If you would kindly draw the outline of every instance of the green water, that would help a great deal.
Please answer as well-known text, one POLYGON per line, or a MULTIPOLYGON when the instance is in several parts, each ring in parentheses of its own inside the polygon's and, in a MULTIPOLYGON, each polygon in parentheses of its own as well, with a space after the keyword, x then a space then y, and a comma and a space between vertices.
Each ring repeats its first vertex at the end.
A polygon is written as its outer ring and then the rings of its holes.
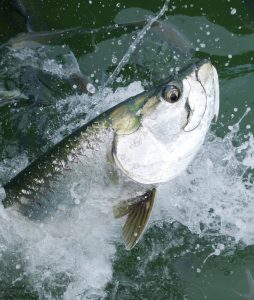
MULTIPOLYGON (((148 33, 139 46, 142 55, 134 54, 119 76, 120 80, 110 84, 109 88, 122 87, 139 80, 147 88, 169 74, 172 67, 183 66, 200 58, 210 58, 219 73, 221 99, 220 116, 197 159, 187 173, 170 184, 162 194, 150 226, 139 244, 130 252, 126 252, 120 240, 113 237, 111 243, 105 238, 105 248, 97 263, 86 268, 87 273, 78 274, 76 265, 87 264, 91 258, 86 258, 86 254, 65 244, 56 244, 57 254, 50 259, 51 265, 47 263, 47 255, 51 256, 50 251, 40 252, 44 245, 39 243, 35 246, 19 232, 3 224, 0 233, 0 299, 188 299, 229 300, 245 299, 241 295, 250 293, 245 271, 247 267, 254 276, 254 223, 253 219, 254 203, 253 188, 254 144, 253 140, 254 114, 254 7, 253 1, 223 0, 210 1, 200 0, 169 1, 169 9, 163 17, 185 35, 194 48, 194 53, 186 56, 182 54, 179 61, 169 60, 175 47, 167 47, 148 33), (77 263, 72 265, 61 251, 61 247, 66 248, 70 256, 77 263), (239 129, 231 127, 243 116, 247 108, 252 109, 239 124, 239 129), (27 253, 34 254, 33 260, 25 259, 27 253), (52 276, 44 276, 47 270, 52 276)), ((17 89, 29 97, 16 96, 0 100, 0 178, 3 183, 59 140, 86 121, 97 111, 102 111, 110 106, 110 102, 84 100, 78 91, 78 97, 72 98, 76 93, 68 80, 60 76, 55 62, 62 65, 63 69, 78 66, 95 86, 103 86, 135 38, 136 31, 129 27, 125 29, 120 27, 113 30, 81 32, 48 39, 46 47, 24 53, 18 49, 15 55, 7 48, 0 48, 0 87, 6 91, 17 89), (46 67, 53 72, 45 71, 45 62, 49 63, 46 67)), ((36 2, 27 1, 31 14, 30 23, 33 31, 45 31, 65 29, 76 27, 98 29, 113 25, 116 16, 125 23, 148 13, 158 13, 164 1, 77 1, 58 1, 46 0, 36 2)), ((2 1, 0 9, 0 42, 4 43, 17 33, 26 31, 25 21, 13 8, 8 1, 2 1)))

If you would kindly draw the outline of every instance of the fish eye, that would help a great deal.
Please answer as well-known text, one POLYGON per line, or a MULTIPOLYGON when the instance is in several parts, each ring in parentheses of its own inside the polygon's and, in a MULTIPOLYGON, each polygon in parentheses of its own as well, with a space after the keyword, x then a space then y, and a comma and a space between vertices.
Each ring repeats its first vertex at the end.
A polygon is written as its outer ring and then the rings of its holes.
POLYGON ((161 95, 164 100, 170 103, 174 103, 178 101, 180 97, 180 89, 173 85, 168 85, 163 88, 162 93, 161 95))

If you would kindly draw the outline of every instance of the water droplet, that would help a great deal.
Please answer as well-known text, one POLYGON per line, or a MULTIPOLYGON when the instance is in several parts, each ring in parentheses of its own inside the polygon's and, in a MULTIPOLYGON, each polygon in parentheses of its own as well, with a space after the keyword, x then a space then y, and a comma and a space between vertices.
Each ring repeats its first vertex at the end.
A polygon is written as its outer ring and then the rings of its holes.
POLYGON ((112 57, 112 63, 115 64, 116 64, 118 60, 117 57, 113 56, 112 57))
POLYGON ((235 8, 231 8, 231 10, 230 14, 232 15, 236 14, 237 10, 235 8))
POLYGON ((221 252, 220 249, 215 249, 214 254, 215 255, 217 256, 220 255, 221 252))
POLYGON ((86 87, 87 91, 92 94, 94 94, 96 90, 93 84, 89 83, 88 83, 86 87))

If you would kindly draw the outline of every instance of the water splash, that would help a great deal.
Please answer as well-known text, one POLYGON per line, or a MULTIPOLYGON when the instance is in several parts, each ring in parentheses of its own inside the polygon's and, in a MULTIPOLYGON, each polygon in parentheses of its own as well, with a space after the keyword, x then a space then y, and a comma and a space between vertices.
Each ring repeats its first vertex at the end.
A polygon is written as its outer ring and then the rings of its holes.
POLYGON ((132 83, 126 87, 117 88, 113 93, 112 88, 107 88, 99 89, 95 95, 89 96, 84 94, 82 95, 77 95, 69 96, 63 99, 59 100, 56 106, 59 116, 64 109, 66 112, 63 117, 62 126, 61 126, 51 134, 49 138, 54 144, 60 141, 63 137, 72 132, 76 129, 85 124, 105 111, 105 108, 108 109, 120 103, 128 98, 136 95, 144 91, 144 87, 142 85, 140 81, 132 83))

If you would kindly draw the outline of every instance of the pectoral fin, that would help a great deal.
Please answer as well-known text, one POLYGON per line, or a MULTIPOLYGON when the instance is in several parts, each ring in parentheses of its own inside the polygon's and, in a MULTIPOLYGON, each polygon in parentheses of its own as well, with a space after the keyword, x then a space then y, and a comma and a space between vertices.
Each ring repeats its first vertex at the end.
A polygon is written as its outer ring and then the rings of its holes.
POLYGON ((114 208, 114 213, 116 218, 122 217, 127 214, 127 219, 122 229, 123 238, 127 250, 132 249, 136 244, 144 231, 150 216, 154 201, 155 193, 156 189, 152 189, 143 195, 136 198, 131 201, 124 201, 118 206, 114 208))

